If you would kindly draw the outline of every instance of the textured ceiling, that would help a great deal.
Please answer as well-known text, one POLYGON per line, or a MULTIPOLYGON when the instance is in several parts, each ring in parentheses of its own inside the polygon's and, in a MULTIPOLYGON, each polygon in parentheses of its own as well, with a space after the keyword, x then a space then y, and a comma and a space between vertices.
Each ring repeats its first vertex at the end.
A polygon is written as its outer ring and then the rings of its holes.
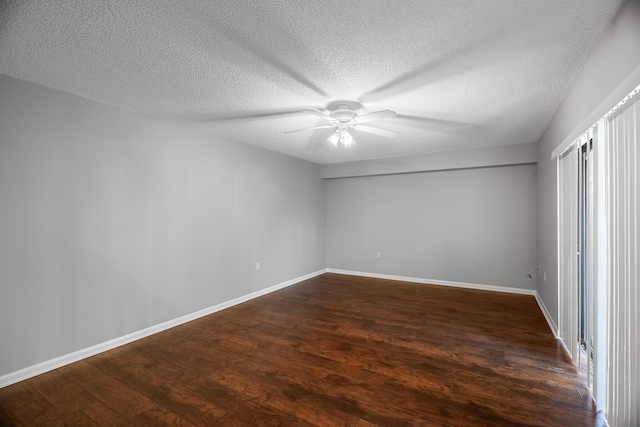
POLYGON ((600 37, 621 6, 622 0, 454 0, 379 1, 365 0, 159 1, 103 0, 0 0, 0 73, 183 124, 205 132, 256 145, 319 163, 329 163, 420 154, 439 151, 534 142, 539 138, 600 37), (399 132, 398 138, 390 139, 354 131, 355 146, 334 148, 327 140, 331 129, 284 134, 288 130, 325 124, 322 119, 299 111, 306 107, 325 111, 341 100, 348 101, 362 114, 384 109, 396 110, 398 117, 370 124, 399 132))

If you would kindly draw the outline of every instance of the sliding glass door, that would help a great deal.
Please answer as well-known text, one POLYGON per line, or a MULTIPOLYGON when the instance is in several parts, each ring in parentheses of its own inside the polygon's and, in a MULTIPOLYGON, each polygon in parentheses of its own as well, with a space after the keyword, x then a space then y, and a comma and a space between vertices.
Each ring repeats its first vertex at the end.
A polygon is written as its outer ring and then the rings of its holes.
POLYGON ((598 224, 604 217, 598 205, 597 158, 598 130, 594 127, 573 146, 558 158, 559 253, 559 279, 560 323, 559 334, 579 371, 584 385, 595 396, 604 382, 603 371, 597 369, 598 361, 604 359, 602 347, 597 346, 599 337, 601 345, 605 337, 603 333, 598 336, 598 331, 602 331, 606 318, 606 311, 599 287, 605 286, 605 281, 596 281, 599 266, 604 258, 603 252, 598 249, 598 224))
POLYGON ((613 427, 640 426, 640 300, 640 141, 640 85, 614 108, 575 141, 556 154, 558 178, 558 333, 596 401, 597 409, 604 410, 608 423, 613 427))

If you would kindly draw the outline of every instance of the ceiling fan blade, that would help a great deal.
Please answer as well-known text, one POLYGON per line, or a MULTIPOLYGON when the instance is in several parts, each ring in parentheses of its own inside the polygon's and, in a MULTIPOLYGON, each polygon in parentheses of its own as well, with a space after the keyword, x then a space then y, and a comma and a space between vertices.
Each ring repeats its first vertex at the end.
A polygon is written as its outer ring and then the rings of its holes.
POLYGON ((389 138, 393 138, 397 136, 398 132, 393 131, 379 128, 367 125, 357 125, 353 128, 357 130, 389 138))
POLYGON ((410 123, 410 126, 415 127, 438 131, 452 131, 459 130, 475 126, 474 124, 470 123, 434 118, 408 115, 397 115, 398 120, 404 121, 410 123))
POLYGON ((286 134, 312 130, 319 129, 336 127, 332 125, 325 125, 323 126, 318 126, 314 127, 306 128, 299 129, 286 131, 284 133, 286 134))
POLYGON ((323 113, 319 111, 308 109, 304 109, 303 112, 306 112, 322 118, 327 120, 331 120, 332 118, 330 115, 323 113))
POLYGON ((192 114, 184 114, 181 121, 187 123, 206 123, 229 122, 238 122, 259 120, 283 118, 291 116, 296 116, 301 114, 301 110, 286 110, 264 111, 259 111, 255 110, 253 111, 239 112, 222 115, 192 114))
POLYGON ((371 121, 378 120, 393 118, 397 116, 396 112, 389 110, 384 110, 356 117, 355 121, 359 123, 366 123, 371 121))

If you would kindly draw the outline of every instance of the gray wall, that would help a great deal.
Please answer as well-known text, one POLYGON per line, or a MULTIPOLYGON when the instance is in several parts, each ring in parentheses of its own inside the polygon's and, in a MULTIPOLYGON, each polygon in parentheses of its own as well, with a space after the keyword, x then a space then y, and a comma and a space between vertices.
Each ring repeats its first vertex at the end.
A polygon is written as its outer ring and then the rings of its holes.
MULTIPOLYGON (((549 312, 557 324, 557 296, 558 292, 557 275, 556 170, 556 163, 551 160, 551 152, 559 145, 595 110, 640 64, 640 0, 630 0, 623 7, 607 31, 566 97, 539 141, 537 208, 537 258, 542 271, 538 276, 537 290, 549 312), (547 281, 542 277, 545 271, 547 275, 547 281)), ((593 123, 589 123, 577 132, 583 131, 593 123)), ((610 108, 625 95, 606 108, 610 108)), ((605 109, 601 114, 607 113, 605 109)), ((640 80, 634 84, 640 84, 640 80)))
POLYGON ((207 138, 187 129, 0 75, 0 375, 78 350, 325 268, 325 187, 317 165, 246 145, 207 138), (255 270, 255 262, 260 261, 263 268, 255 270))
POLYGON ((535 282, 525 276, 536 265, 535 242, 536 165, 522 165, 368 177, 332 179, 327 182, 327 264, 331 268, 413 277, 417 278, 530 289, 535 289, 535 282), (379 250, 381 258, 375 257, 379 250))

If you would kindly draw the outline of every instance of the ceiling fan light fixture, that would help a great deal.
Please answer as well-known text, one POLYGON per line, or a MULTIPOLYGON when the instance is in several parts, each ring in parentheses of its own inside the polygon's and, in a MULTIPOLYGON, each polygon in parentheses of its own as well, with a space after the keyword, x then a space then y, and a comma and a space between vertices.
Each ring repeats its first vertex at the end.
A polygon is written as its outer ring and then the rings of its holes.
POLYGON ((328 139, 336 148, 341 139, 341 135, 339 130, 336 130, 328 139))
POLYGON ((340 142, 344 147, 348 147, 353 145, 356 142, 346 129, 342 129, 340 137, 340 142))

